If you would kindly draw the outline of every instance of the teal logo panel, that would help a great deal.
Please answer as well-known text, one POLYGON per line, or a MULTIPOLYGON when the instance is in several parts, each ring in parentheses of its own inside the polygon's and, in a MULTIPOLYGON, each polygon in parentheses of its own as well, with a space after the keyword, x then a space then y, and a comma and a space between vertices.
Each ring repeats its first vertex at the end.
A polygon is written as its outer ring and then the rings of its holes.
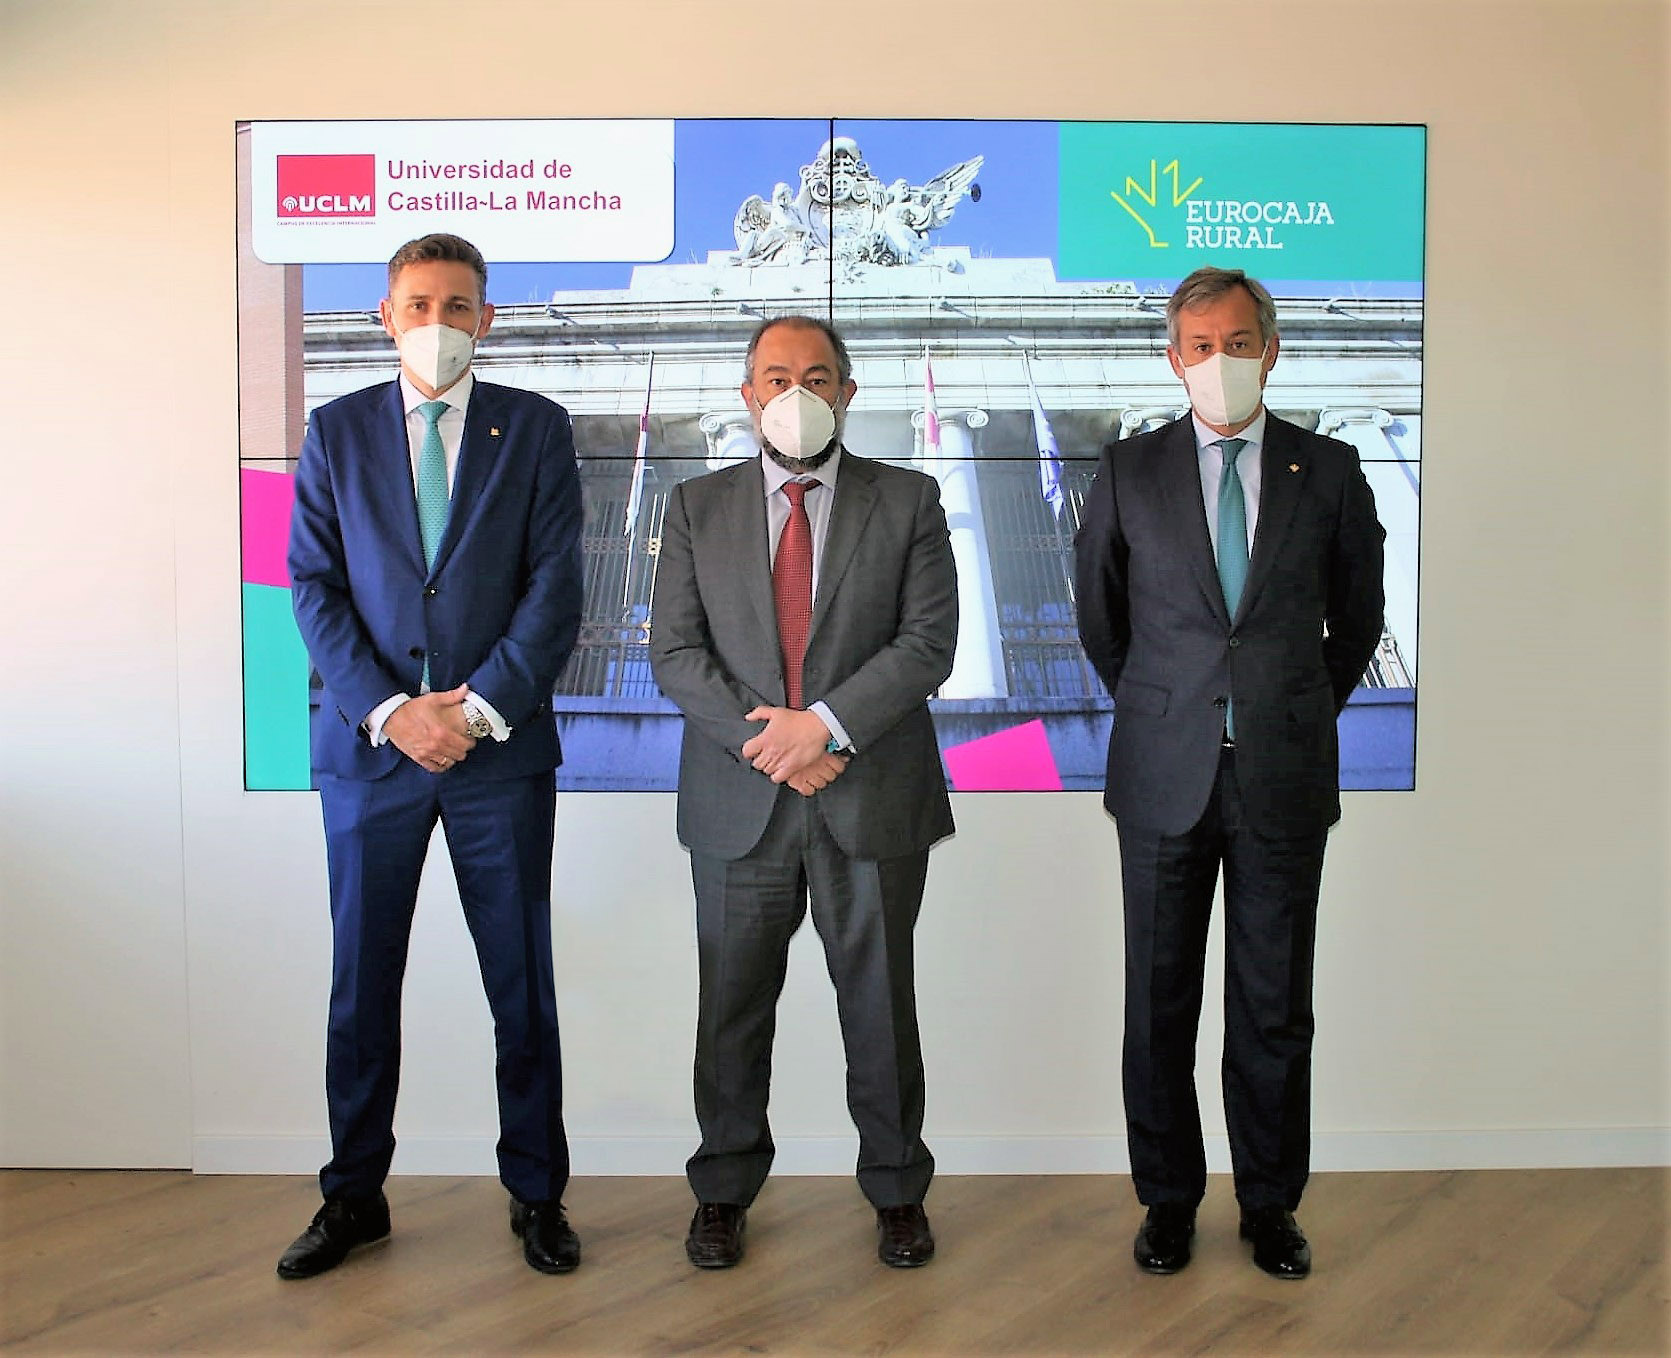
POLYGON ((1063 123, 1059 135, 1058 277, 1065 279, 1179 279, 1204 264, 1242 268, 1262 279, 1420 283, 1423 270, 1425 127, 1412 126, 1141 123, 1063 123))

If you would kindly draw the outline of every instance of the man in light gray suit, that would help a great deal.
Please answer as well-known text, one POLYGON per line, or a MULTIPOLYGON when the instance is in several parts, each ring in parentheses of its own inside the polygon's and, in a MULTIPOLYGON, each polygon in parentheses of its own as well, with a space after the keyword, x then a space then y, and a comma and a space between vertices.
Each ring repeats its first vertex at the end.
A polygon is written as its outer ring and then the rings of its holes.
POLYGON ((840 447, 841 421, 856 389, 846 348, 835 328, 812 317, 789 316, 764 322, 750 341, 741 392, 760 434, 762 456, 678 485, 667 508, 653 604, 651 655, 656 680, 685 715, 677 813, 678 836, 691 852, 701 973, 694 1095, 703 1141, 686 1168, 698 1203, 685 1246, 697 1268, 727 1268, 741 1259, 746 1212, 767 1176, 775 1152, 767 1116, 772 1041, 790 941, 810 905, 835 989, 847 1063, 848 1104, 859 1133, 858 1182, 877 1212, 879 1257, 895 1268, 928 1263, 935 1245, 922 1204, 934 1165, 921 1134, 925 1088, 915 1009, 912 941, 931 845, 954 830, 927 699, 951 671, 957 628, 955 569, 936 483, 926 475, 854 456, 840 447))
POLYGON ((1326 832, 1340 814, 1336 720, 1382 636, 1382 529, 1354 449, 1277 418, 1262 407, 1262 388, 1280 349, 1271 295, 1239 270, 1202 268, 1182 282, 1167 307, 1170 364, 1189 392, 1192 416, 1106 447, 1077 538, 1078 623, 1086 653, 1116 701, 1104 799, 1120 833, 1126 940, 1125 1103, 1133 1179, 1147 1214, 1133 1247, 1140 1268, 1170 1274, 1188 1265, 1197 1205, 1206 1189, 1205 1157, 1193 1075, 1210 909, 1222 867, 1225 905, 1224 1099, 1242 1232, 1259 1267, 1278 1278, 1301 1279, 1310 1271, 1310 1248, 1293 1215, 1308 1177, 1313 952, 1326 832))

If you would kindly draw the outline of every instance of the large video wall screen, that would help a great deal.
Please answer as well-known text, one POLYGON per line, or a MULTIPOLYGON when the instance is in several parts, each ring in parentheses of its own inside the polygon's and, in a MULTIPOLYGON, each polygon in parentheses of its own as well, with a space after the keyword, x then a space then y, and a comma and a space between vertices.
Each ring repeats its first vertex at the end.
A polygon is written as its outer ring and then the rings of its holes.
POLYGON ((572 414, 586 502, 586 609, 579 645, 553 696, 566 755, 558 784, 572 790, 672 790, 681 719, 655 687, 647 661, 661 517, 676 482, 759 453, 739 392, 744 345, 761 318, 797 311, 829 316, 849 341, 859 387, 844 436, 853 452, 920 468, 940 481, 959 571, 961 626, 954 672, 932 703, 949 785, 956 791, 1099 790, 1112 705, 1077 647, 1072 540, 1102 445, 1182 416, 1188 403, 1165 358, 1164 302, 1178 280, 1202 264, 1245 268, 1277 299, 1283 347, 1265 396, 1274 413, 1357 447, 1387 532, 1387 634, 1340 721, 1343 787, 1413 788, 1422 399, 1425 129, 1419 126, 1027 121, 644 119, 257 123, 238 125, 241 506, 246 787, 253 790, 307 789, 310 669, 291 615, 284 559, 294 466, 308 412, 329 399, 396 376, 395 352, 376 319, 387 259, 403 241, 439 229, 470 237, 487 255, 496 319, 475 360, 484 379, 544 392, 572 414))

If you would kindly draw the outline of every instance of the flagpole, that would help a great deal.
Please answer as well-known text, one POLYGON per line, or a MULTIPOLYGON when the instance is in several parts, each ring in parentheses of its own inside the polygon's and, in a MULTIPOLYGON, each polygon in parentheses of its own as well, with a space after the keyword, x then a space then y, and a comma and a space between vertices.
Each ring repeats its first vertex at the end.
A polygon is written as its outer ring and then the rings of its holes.
POLYGON ((641 507, 649 437, 649 421, 656 351, 650 350, 644 397, 629 493, 624 516, 623 531, 627 541, 621 608, 623 621, 629 616, 636 536, 636 526, 641 507))

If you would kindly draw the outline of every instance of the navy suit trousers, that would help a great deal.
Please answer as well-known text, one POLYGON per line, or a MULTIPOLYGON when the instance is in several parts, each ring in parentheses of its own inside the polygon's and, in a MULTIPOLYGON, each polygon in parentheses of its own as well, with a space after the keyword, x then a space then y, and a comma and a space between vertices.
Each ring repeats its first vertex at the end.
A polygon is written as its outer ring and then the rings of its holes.
POLYGON ((1166 835, 1120 820, 1126 947, 1126 999, 1123 1080, 1132 1175, 1141 1203, 1195 1205, 1206 1192, 1206 1161, 1194 1077, 1209 922, 1216 881, 1223 866, 1225 909, 1225 1002, 1222 1080, 1236 1194, 1242 1208, 1297 1207, 1309 1173, 1311 1051, 1314 1031, 1312 984, 1317 909, 1326 832, 1272 839, 1246 825, 1233 752, 1225 750, 1208 805, 1197 824, 1181 835, 1166 835))
POLYGON ((388 1172, 394 1149, 393 1120, 399 1079, 401 994, 420 874, 437 819, 442 824, 466 922, 472 936, 495 1028, 500 1128, 498 1163, 504 1186, 526 1202, 561 1198, 570 1166, 561 1110, 561 1068, 550 929, 555 782, 552 772, 501 780, 474 778, 462 772, 431 775, 404 757, 389 776, 371 781, 320 776, 335 947, 325 1069, 333 1156, 320 1175, 325 1196, 377 1192, 388 1172))

